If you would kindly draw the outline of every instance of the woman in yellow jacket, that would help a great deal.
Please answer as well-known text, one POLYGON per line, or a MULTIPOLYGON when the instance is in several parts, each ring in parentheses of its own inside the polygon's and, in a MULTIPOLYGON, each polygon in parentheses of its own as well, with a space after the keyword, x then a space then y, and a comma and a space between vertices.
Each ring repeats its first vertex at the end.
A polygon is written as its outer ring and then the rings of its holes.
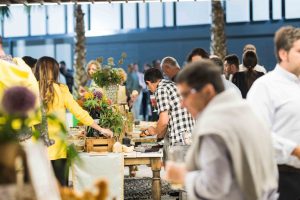
MULTIPOLYGON (((66 119, 66 108, 80 121, 85 125, 93 128, 99 131, 108 137, 112 137, 112 132, 108 129, 101 128, 92 118, 86 111, 81 108, 73 98, 69 91, 68 87, 66 85, 58 83, 59 71, 59 65, 57 61, 53 58, 49 57, 42 57, 37 61, 35 74, 37 79, 39 82, 39 87, 41 98, 45 106, 47 114, 55 114, 65 125, 66 119)), ((60 136, 60 128, 54 123, 48 120, 48 131, 50 139, 55 140, 55 144, 49 147, 48 148, 48 154, 54 169, 55 175, 62 185, 67 185, 67 175, 65 172, 66 167, 67 149, 65 145, 64 145, 60 136)))

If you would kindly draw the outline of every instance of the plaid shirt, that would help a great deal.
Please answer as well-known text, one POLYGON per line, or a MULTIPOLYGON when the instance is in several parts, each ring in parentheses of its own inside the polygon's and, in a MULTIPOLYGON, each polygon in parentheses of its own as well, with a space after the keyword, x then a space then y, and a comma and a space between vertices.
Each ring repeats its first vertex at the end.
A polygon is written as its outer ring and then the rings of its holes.
POLYGON ((168 111, 169 122, 168 125, 168 131, 167 133, 170 145, 172 146, 176 143, 180 144, 184 144, 183 139, 184 134, 192 134, 192 128, 194 124, 194 120, 192 118, 191 114, 188 113, 186 109, 181 108, 180 97, 177 90, 175 83, 167 80, 162 79, 158 85, 157 89, 155 93, 155 97, 157 102, 158 114, 165 111, 168 111))

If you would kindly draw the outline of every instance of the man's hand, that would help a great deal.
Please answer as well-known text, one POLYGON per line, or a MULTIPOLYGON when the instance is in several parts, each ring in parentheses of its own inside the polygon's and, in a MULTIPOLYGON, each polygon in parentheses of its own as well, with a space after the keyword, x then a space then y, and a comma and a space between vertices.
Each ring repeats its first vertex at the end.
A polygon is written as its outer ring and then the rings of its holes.
POLYGON ((155 128, 151 126, 147 129, 147 130, 150 136, 151 135, 155 135, 156 133, 155 128))
POLYGON ((185 179, 187 172, 186 168, 184 164, 179 164, 172 161, 167 161, 166 166, 166 174, 165 179, 171 183, 178 184, 184 184, 185 180, 185 179))
POLYGON ((298 146, 293 150, 292 155, 298 157, 296 158, 300 159, 300 146, 298 146))

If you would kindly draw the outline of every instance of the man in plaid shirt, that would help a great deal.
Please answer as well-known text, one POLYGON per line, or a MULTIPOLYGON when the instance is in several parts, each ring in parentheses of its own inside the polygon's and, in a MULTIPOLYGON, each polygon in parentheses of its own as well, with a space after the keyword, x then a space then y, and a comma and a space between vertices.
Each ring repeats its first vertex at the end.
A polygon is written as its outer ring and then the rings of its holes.
POLYGON ((181 100, 176 87, 175 83, 171 81, 163 79, 163 76, 160 70, 155 68, 151 68, 145 72, 144 79, 149 90, 154 93, 156 98, 159 117, 156 129, 150 126, 147 131, 152 135, 157 134, 157 138, 165 138, 166 147, 176 145, 182 145, 186 144, 185 139, 191 137, 192 128, 194 124, 192 117, 185 108, 181 108, 181 100))

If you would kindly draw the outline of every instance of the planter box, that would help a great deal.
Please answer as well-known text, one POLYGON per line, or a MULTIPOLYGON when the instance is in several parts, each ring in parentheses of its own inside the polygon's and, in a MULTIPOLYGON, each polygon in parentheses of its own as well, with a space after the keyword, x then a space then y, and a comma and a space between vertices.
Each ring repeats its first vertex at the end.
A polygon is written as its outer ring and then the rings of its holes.
POLYGON ((91 137, 87 137, 86 140, 86 151, 89 152, 112 152, 112 149, 113 145, 115 142, 113 138, 106 138, 102 137, 98 138, 91 137))

